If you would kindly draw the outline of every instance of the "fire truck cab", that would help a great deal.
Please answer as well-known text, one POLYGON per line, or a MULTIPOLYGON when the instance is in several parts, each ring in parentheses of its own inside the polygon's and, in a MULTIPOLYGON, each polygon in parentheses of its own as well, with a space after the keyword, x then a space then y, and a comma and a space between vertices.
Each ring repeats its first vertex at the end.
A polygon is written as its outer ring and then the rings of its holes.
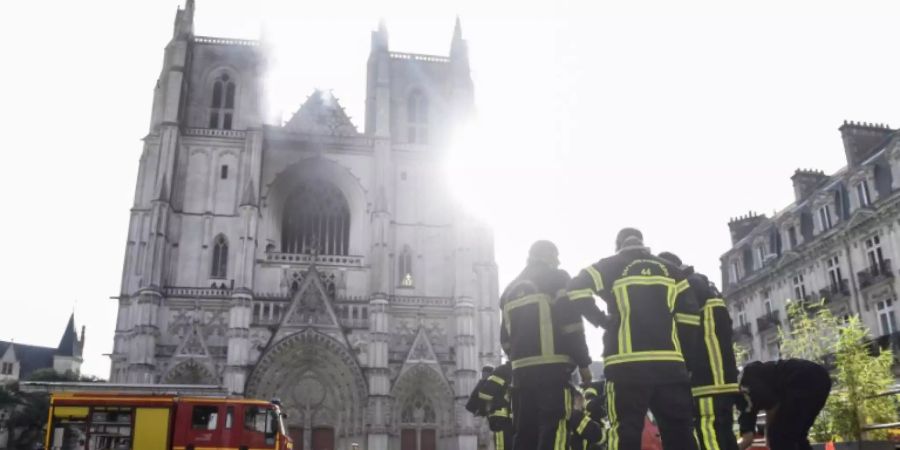
POLYGON ((45 444, 46 450, 206 450, 210 449, 259 450, 291 450, 294 444, 285 434, 282 411, 277 403, 222 395, 185 395, 173 393, 109 392, 90 392, 58 389, 52 392, 45 444))

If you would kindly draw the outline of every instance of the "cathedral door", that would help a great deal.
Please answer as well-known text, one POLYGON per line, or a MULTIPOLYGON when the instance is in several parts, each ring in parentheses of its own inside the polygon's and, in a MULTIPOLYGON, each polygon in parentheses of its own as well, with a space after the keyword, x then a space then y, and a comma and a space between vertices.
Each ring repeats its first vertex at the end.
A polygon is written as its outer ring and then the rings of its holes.
POLYGON ((311 450, 334 450, 334 428, 314 428, 312 431, 312 446, 311 450))
POLYGON ((436 450, 436 430, 432 429, 422 429, 420 432, 420 450, 436 450))
POLYGON ((293 450, 304 450, 303 441, 303 428, 292 426, 288 428, 289 435, 293 442, 293 450))
POLYGON ((401 429, 401 450, 417 450, 417 430, 413 429, 401 429))

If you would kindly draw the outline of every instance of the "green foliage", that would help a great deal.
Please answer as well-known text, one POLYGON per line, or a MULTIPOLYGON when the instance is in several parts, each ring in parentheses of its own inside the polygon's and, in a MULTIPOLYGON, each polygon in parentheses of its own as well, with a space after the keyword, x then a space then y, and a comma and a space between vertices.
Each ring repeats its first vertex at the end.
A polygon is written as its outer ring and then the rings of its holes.
POLYGON ((883 351, 877 357, 870 354, 868 331, 856 315, 844 322, 833 316, 829 309, 821 303, 815 304, 791 302, 788 307, 790 330, 779 329, 782 356, 786 358, 799 358, 815 361, 826 366, 833 366, 832 375, 834 383, 827 403, 810 432, 811 438, 819 442, 832 441, 860 441, 865 437, 869 439, 885 439, 886 431, 863 432, 861 427, 866 424, 892 422, 896 420, 896 405, 893 397, 874 397, 893 385, 893 374, 891 369, 893 357, 890 351, 883 351))
POLYGON ((749 360, 749 349, 735 341, 733 344, 733 351, 735 355, 736 364, 740 367, 746 364, 749 360))
MULTIPOLYGON (((11 383, 0 388, 0 408, 8 407, 13 409, 6 424, 18 433, 10 442, 10 449, 33 449, 35 445, 43 440, 43 429, 46 424, 49 408, 49 400, 47 394, 41 393, 27 393, 19 389, 18 383, 11 383)), ((93 376, 88 377, 69 371, 61 374, 49 368, 36 370, 27 376, 25 381, 60 382, 94 382, 103 381, 93 376)))
POLYGON ((788 303, 787 310, 789 329, 779 328, 780 352, 784 357, 805 359, 824 365, 827 356, 833 353, 837 338, 837 331, 840 327, 840 322, 822 302, 814 303, 792 301, 788 303))
MULTIPOLYGON (((883 351, 877 356, 871 356, 867 343, 868 331, 861 323, 858 317, 853 316, 841 330, 835 353, 837 369, 836 373, 837 389, 833 389, 829 407, 833 416, 833 434, 843 439, 861 441, 864 435, 861 427, 866 424, 895 422, 896 418, 896 405, 894 399, 889 396, 876 397, 876 395, 887 390, 892 386, 894 378, 892 372, 893 356, 890 350, 883 351)), ((868 432, 866 437, 870 439, 884 439, 888 436, 885 430, 868 432)))

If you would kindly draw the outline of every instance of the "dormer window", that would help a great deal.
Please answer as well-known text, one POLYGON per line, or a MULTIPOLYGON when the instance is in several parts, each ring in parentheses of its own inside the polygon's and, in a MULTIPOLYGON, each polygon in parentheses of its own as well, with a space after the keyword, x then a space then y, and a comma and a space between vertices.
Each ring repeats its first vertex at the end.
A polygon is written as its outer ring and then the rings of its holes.
POLYGON ((765 259, 766 253, 764 244, 758 244, 755 249, 756 251, 756 269, 761 269, 765 263, 765 259))
POLYGON ((738 262, 736 261, 731 261, 730 268, 730 280, 734 283, 738 282, 739 280, 739 271, 738 262))
POLYGON ((209 128, 216 129, 231 130, 232 126, 234 110, 235 84, 227 73, 223 73, 214 81, 212 89, 212 98, 209 113, 209 128))
POLYGON ((869 189, 868 185, 867 180, 861 180, 856 186, 857 197, 858 203, 860 207, 869 206, 871 203, 869 189))
POLYGON ((422 92, 417 90, 411 93, 408 99, 407 109, 408 131, 408 142, 412 143, 423 144, 428 143, 428 100, 422 92))
POLYGON ((821 232, 829 231, 833 226, 830 205, 825 204, 818 209, 818 214, 819 228, 821 232))
POLYGON ((798 244, 797 235, 795 226, 790 226, 787 230, 788 240, 790 249, 795 249, 798 244))

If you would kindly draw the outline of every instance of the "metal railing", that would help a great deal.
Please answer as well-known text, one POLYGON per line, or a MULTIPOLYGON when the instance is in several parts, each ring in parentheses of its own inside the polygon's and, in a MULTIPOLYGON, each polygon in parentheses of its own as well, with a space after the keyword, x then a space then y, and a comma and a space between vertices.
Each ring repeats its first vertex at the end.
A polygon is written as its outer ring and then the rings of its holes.
POLYGON ((893 278, 892 264, 890 259, 884 259, 879 262, 871 266, 867 269, 857 273, 860 287, 864 289, 879 283, 880 282, 888 279, 893 278))

